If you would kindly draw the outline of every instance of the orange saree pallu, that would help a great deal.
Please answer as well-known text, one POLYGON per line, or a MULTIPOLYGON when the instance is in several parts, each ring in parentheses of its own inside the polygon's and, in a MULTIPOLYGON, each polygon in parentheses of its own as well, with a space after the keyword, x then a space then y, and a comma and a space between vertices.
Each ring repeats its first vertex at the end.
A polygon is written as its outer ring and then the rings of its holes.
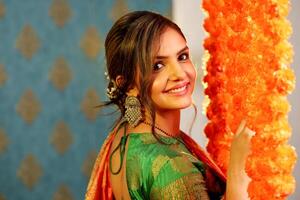
MULTIPOLYGON (((93 170, 90 179, 85 197, 85 200, 110 200, 114 199, 111 185, 109 177, 109 158, 110 154, 109 154, 115 135, 114 131, 110 134, 109 134, 103 145, 97 158, 95 162, 93 170)), ((190 137, 186 134, 182 134, 182 139, 185 145, 191 153, 204 163, 210 168, 212 173, 213 173, 223 181, 226 182, 226 177, 220 169, 205 151, 190 137)))
POLYGON ((104 142, 94 164, 93 171, 92 171, 87 190, 85 197, 85 200, 110 200, 114 199, 111 185, 109 177, 109 153, 114 139, 115 133, 116 132, 111 132, 108 136, 104 142))

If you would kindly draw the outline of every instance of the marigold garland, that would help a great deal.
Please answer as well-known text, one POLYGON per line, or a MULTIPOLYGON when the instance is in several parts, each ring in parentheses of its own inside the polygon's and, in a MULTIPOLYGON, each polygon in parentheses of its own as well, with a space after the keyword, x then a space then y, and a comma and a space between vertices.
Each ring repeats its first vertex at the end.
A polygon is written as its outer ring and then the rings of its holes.
POLYGON ((246 171, 252 179, 248 191, 251 199, 259 200, 286 199, 295 189, 295 180, 291 173, 296 161, 296 153, 294 148, 286 143, 291 135, 291 128, 289 124, 287 115, 290 110, 290 106, 287 100, 287 96, 294 89, 295 81, 294 73, 289 66, 292 60, 293 52, 292 47, 287 40, 292 31, 290 23, 286 18, 289 11, 289 0, 203 0, 203 7, 208 15, 204 22, 204 28, 210 35, 204 40, 204 46, 207 52, 204 77, 205 93, 209 99, 209 103, 206 109, 206 113, 209 121, 205 128, 205 133, 209 140, 207 150, 226 174, 229 155, 229 150, 234 133, 243 117, 247 120, 247 126, 257 133, 252 140, 252 152, 247 162, 246 171))

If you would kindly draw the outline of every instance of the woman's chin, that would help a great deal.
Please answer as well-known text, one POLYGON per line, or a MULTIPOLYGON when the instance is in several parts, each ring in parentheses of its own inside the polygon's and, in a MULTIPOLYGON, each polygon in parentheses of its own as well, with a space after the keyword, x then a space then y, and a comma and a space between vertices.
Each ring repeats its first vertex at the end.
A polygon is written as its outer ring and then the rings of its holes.
POLYGON ((183 99, 175 101, 170 101, 166 102, 164 106, 160 106, 160 109, 167 110, 179 110, 187 108, 191 106, 192 104, 192 100, 191 98, 189 99, 183 99))

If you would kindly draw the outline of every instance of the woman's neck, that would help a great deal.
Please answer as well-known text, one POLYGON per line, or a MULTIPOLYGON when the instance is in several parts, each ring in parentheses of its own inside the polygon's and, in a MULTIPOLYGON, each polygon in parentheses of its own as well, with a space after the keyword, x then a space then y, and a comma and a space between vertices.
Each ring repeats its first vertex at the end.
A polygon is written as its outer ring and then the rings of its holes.
MULTIPOLYGON (((155 126, 159 128, 168 133, 169 136, 177 137, 180 133, 180 110, 174 110, 170 111, 156 111, 155 122, 155 126)), ((146 121, 151 122, 150 120, 146 120, 146 121)))

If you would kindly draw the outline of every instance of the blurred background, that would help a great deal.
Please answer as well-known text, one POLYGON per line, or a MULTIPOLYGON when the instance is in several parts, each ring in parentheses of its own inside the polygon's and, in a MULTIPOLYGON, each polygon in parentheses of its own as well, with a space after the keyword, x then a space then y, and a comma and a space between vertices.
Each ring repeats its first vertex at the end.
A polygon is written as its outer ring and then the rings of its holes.
MULTIPOLYGON (((151 10, 162 14, 172 19, 181 27, 187 38, 191 51, 193 60, 198 70, 198 83, 194 94, 194 98, 199 110, 196 122, 191 133, 192 137, 204 147, 207 139, 203 136, 203 129, 206 119, 202 112, 203 91, 201 80, 203 73, 201 67, 202 63, 201 58, 203 54, 202 41, 205 36, 202 28, 203 14, 200 8, 201 0, 88 0, 84 1, 78 0, 0 0, 0 200, 28 200, 43 199, 56 200, 78 200, 83 199, 93 163, 102 144, 111 127, 113 120, 118 115, 104 116, 93 106, 106 99, 105 90, 107 84, 104 74, 105 63, 104 58, 104 41, 107 33, 115 20, 128 11, 139 10, 151 10)), ((300 77, 300 28, 299 24, 300 16, 300 2, 296 0, 290 0, 292 7, 289 18, 293 26, 294 32, 290 40, 294 47, 295 54, 292 66, 297 77, 300 77)), ((300 156, 300 142, 299 135, 300 125, 299 121, 300 101, 299 80, 295 90, 289 97, 292 108, 289 117, 294 132, 289 142, 296 147, 300 156)), ((181 129, 188 131, 193 110, 187 108, 182 115, 181 129)), ((300 182, 300 168, 298 163, 293 173, 300 182)), ((300 191, 296 191, 289 199, 295 200, 300 198, 300 191)))

